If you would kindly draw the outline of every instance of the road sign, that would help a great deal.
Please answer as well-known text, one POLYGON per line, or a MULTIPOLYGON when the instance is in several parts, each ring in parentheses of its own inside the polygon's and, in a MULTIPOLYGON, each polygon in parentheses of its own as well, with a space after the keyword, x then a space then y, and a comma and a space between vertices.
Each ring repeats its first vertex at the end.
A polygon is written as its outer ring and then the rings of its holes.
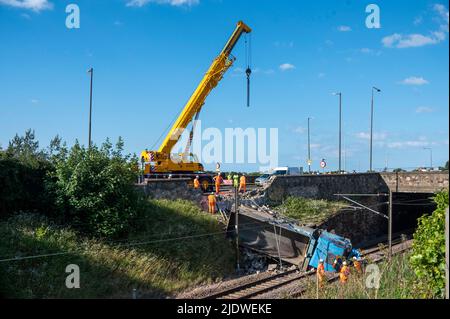
POLYGON ((322 161, 320 162, 320 166, 323 170, 326 166, 326 163, 324 159, 322 159, 322 161))

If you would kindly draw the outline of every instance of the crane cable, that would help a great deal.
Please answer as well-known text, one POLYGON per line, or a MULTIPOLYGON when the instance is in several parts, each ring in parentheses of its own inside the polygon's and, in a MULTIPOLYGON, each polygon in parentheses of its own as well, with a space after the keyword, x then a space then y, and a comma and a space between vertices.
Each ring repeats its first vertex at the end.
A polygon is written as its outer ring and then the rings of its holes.
POLYGON ((247 107, 250 107, 250 77, 252 72, 251 69, 251 34, 247 34, 246 37, 245 41, 246 61, 247 67, 246 71, 247 81, 247 107))

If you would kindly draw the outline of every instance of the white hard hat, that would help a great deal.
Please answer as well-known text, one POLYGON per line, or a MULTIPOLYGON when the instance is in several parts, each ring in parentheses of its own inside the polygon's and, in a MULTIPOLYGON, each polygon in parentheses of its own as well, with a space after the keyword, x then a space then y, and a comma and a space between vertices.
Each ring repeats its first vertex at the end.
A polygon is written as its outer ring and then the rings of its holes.
POLYGON ((321 260, 320 258, 319 263, 323 263, 324 262, 322 258, 321 260))
POLYGON ((357 257, 355 256, 354 255, 353 260, 357 260, 357 257))
POLYGON ((348 264, 347 263, 345 260, 343 263, 344 266, 348 264))

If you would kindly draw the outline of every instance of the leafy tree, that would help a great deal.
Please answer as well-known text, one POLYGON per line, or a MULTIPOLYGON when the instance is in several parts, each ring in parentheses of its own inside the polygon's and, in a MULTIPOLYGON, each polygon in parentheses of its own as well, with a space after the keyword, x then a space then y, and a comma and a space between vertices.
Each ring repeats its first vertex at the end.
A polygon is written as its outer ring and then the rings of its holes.
POLYGON ((56 168, 48 187, 55 192, 57 208, 66 221, 78 226, 80 230, 89 234, 106 237, 116 237, 127 233, 133 225, 135 219, 140 213, 142 206, 141 198, 135 189, 134 184, 137 179, 137 162, 129 162, 129 156, 122 156, 123 140, 119 139, 117 147, 113 148, 110 141, 106 140, 100 148, 93 146, 89 149, 82 147, 77 141, 67 154, 67 158, 61 157, 56 163, 56 168))
POLYGON ((413 250, 411 261, 412 266, 419 280, 418 288, 425 297, 443 297, 445 284, 445 233, 445 213, 449 203, 449 197, 448 190, 437 194, 434 199, 437 205, 437 208, 432 215, 426 215, 420 218, 418 222, 418 227, 414 235, 413 250))
POLYGON ((16 134, 9 144, 5 154, 7 157, 14 158, 25 164, 36 167, 46 159, 46 155, 44 151, 39 150, 39 143, 36 139, 34 130, 28 129, 23 137, 16 134))
POLYGON ((26 131, 24 136, 17 135, 10 141, 7 149, 0 152, 0 216, 4 216, 22 210, 35 211, 33 210, 47 211, 51 205, 52 200, 45 191, 44 184, 47 174, 52 169, 52 165, 47 159, 45 152, 39 150, 39 144, 36 140, 34 131, 30 129, 26 131))

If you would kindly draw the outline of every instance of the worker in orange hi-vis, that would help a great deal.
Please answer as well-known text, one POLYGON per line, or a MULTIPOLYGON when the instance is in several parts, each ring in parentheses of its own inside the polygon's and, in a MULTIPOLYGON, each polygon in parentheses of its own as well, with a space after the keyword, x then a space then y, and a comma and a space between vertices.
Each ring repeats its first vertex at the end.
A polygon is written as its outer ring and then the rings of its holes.
POLYGON ((213 192, 208 196, 208 200, 209 212, 211 214, 215 214, 216 210, 216 197, 213 192))
POLYGON ((216 177, 214 177, 215 184, 216 190, 216 194, 219 194, 220 190, 220 185, 222 184, 223 180, 223 178, 222 178, 220 173, 218 173, 216 177))
POLYGON ((241 193, 241 189, 243 192, 246 192, 246 178, 244 174, 240 177, 239 193, 240 191, 241 193))
POLYGON ((194 189, 199 189, 200 187, 199 176, 196 176, 193 183, 194 183, 194 189))
POLYGON ((349 268, 346 261, 344 261, 342 265, 343 265, 341 269, 340 270, 339 275, 340 281, 343 285, 344 284, 348 281, 349 273, 349 268))
POLYGON ((355 269, 357 272, 357 273, 361 274, 362 272, 362 267, 361 262, 355 255, 353 258, 353 265, 355 269))
POLYGON ((321 258, 319 261, 319 264, 317 268, 317 274, 319 285, 319 287, 323 287, 323 286, 325 279, 325 273, 324 262, 321 258))

